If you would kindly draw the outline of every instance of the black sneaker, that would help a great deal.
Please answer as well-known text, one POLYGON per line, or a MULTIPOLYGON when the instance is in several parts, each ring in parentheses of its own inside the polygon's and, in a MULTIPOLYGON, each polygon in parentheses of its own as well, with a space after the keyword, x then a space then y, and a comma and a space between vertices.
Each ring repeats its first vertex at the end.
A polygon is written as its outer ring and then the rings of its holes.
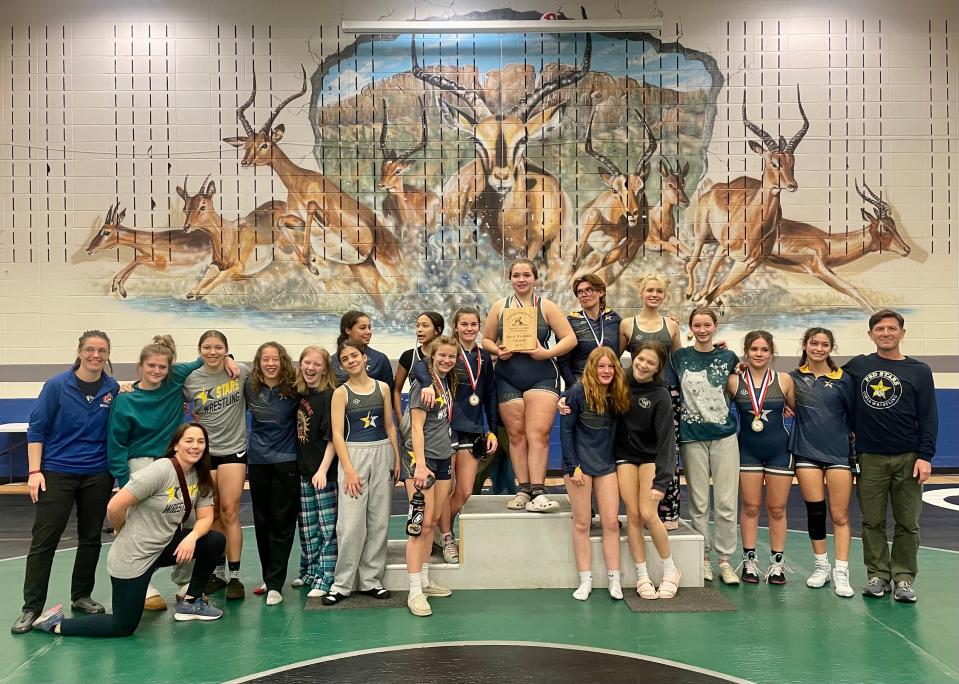
POLYGON ((228 581, 226 588, 226 600, 234 600, 243 599, 245 596, 245 588, 242 582, 238 578, 234 577, 228 581))
POLYGON ((210 577, 205 589, 205 594, 209 595, 222 590, 227 586, 227 581, 218 575, 214 574, 210 577))
POLYGON ((914 590, 912 582, 903 580, 897 582, 894 590, 893 597, 896 602, 914 603, 917 601, 917 596, 914 590))
POLYGON ((332 591, 322 597, 321 601, 324 605, 331 606, 336 605, 349 598, 349 594, 342 594, 332 591))
POLYGON ((770 565, 765 575, 765 579, 768 584, 775 585, 784 585, 787 583, 786 572, 792 572, 792 570, 785 562, 781 553, 770 556, 770 565))
POLYGON ((861 592, 863 596, 873 598, 881 598, 891 589, 890 584, 886 579, 876 576, 872 576, 868 578, 867 585, 862 588, 861 592))
POLYGON ((743 582, 757 585, 760 581, 760 572, 757 558, 754 552, 747 552, 743 557, 740 566, 742 569, 741 577, 743 582))

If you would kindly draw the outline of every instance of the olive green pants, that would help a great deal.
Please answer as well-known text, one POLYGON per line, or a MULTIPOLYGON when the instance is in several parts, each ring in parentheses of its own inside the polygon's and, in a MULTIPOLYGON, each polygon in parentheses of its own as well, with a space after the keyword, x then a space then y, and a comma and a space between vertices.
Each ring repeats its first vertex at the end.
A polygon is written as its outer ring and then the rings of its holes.
POLYGON ((920 542, 919 519, 922 506, 922 486, 912 474, 918 453, 911 452, 895 455, 859 453, 861 471, 857 484, 857 493, 862 515, 862 534, 864 563, 869 577, 877 576, 889 581, 914 581, 918 572, 917 553, 920 542), (890 500, 895 524, 891 555, 887 539, 887 507, 890 500))

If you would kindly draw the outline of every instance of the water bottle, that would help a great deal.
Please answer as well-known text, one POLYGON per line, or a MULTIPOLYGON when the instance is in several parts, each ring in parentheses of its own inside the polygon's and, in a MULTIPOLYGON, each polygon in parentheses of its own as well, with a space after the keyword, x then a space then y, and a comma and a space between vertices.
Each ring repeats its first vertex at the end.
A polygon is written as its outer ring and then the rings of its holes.
POLYGON ((407 535, 416 537, 420 536, 425 512, 425 496, 418 488, 411 497, 406 528, 407 535))

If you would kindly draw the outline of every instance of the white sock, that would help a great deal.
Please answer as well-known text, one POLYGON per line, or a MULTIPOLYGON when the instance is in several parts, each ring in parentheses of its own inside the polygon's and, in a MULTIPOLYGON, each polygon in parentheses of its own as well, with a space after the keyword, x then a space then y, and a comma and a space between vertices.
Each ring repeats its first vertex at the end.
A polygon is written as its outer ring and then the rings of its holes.
POLYGON ((218 564, 213 573, 221 579, 226 579, 226 564, 218 564))
POLYGON ((608 571, 608 590, 611 597, 618 600, 623 598, 623 594, 621 584, 621 574, 619 570, 608 571))
POLYGON ((421 570, 419 574, 420 578, 420 583, 423 588, 430 586, 429 573, 429 563, 424 563, 421 570))
POLYGON ((663 569, 663 576, 665 577, 672 576, 676 574, 676 567, 672 556, 668 557, 669 558, 662 559, 663 569))
POLYGON ((573 596, 575 599, 583 601, 589 597, 592 587, 592 575, 590 571, 578 572, 580 583, 579 587, 574 591, 573 596))
POLYGON ((649 579, 647 565, 644 561, 643 563, 636 563, 635 565, 637 580, 643 579, 644 578, 649 579))
POLYGON ((838 558, 835 562, 835 568, 838 569, 843 569, 848 570, 848 561, 840 560, 838 558))
POLYGON ((819 553, 814 553, 815 564, 820 565, 829 565, 828 557, 828 553, 817 554, 819 553))
POLYGON ((411 597, 422 594, 421 573, 408 573, 409 588, 409 596, 411 597))

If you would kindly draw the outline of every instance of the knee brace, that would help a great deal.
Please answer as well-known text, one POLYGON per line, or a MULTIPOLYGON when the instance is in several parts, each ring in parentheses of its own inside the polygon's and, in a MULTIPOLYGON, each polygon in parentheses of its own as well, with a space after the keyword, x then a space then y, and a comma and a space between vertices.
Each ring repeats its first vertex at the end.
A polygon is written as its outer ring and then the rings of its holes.
POLYGON ((811 540, 822 540, 826 538, 826 516, 827 510, 825 500, 811 502, 805 502, 807 510, 807 524, 808 534, 811 540))

